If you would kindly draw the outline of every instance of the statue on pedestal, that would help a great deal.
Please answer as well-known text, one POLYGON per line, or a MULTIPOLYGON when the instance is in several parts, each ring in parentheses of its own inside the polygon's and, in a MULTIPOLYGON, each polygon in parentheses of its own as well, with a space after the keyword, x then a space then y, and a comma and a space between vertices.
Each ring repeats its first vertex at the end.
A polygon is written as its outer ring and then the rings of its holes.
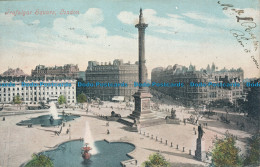
POLYGON ((195 158, 198 160, 202 160, 202 156, 201 145, 201 140, 204 132, 201 126, 201 124, 199 124, 198 129, 198 136, 197 141, 195 154, 195 158))
POLYGON ((171 110, 171 116, 167 116, 165 117, 166 121, 166 123, 171 124, 180 124, 180 120, 176 117, 176 110, 173 110, 173 107, 171 110))
POLYGON ((203 135, 204 132, 201 126, 201 123, 198 127, 198 138, 201 139, 203 135))

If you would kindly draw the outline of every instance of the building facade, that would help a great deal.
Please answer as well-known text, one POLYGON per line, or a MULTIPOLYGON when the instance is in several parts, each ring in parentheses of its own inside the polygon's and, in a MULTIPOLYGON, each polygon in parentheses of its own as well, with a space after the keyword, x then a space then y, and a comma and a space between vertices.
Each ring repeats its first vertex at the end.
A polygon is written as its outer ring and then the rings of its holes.
POLYGON ((66 104, 71 104, 76 103, 76 80, 74 79, 47 77, 0 77, 0 104, 4 104, 13 103, 14 96, 19 96, 22 100, 23 104, 30 104, 47 103, 50 101, 57 101, 59 96, 63 95, 66 99, 66 104))
POLYGON ((36 77, 46 77, 44 76, 51 77, 69 77, 75 79, 79 77, 79 70, 78 65, 68 64, 67 64, 63 66, 45 67, 44 65, 40 65, 36 66, 34 70, 31 71, 31 76, 36 77))
POLYGON ((152 70, 151 78, 152 82, 159 83, 163 82, 170 83, 183 83, 184 87, 151 87, 154 89, 165 94, 169 95, 185 104, 209 104, 210 101, 214 101, 222 99, 227 99, 231 102, 233 102, 237 99, 243 97, 243 83, 244 73, 241 68, 228 70, 224 68, 224 69, 217 71, 215 66, 214 62, 210 68, 209 64, 206 69, 196 70, 195 66, 190 65, 189 68, 179 65, 169 66, 166 68, 159 67, 152 70), (211 86, 192 86, 191 82, 192 83, 212 83, 211 86), (228 86, 230 87, 221 86, 222 84, 236 85, 238 86, 228 86), (219 86, 212 86, 214 84, 219 86))
POLYGON ((125 63, 124 64, 122 60, 115 59, 112 63, 103 63, 99 64, 98 62, 94 61, 90 61, 88 62, 88 66, 86 72, 86 83, 89 83, 95 85, 92 87, 86 87, 86 95, 92 98, 95 97, 102 99, 100 100, 111 100, 115 96, 124 96, 126 101, 133 100, 132 94, 133 95, 138 89, 138 87, 134 87, 134 82, 138 82, 138 65, 136 62, 135 64, 125 63), (110 83, 114 86, 100 87, 102 86, 96 86, 97 83, 110 83), (121 85, 119 84, 124 84, 124 86, 118 86, 116 85, 121 85))

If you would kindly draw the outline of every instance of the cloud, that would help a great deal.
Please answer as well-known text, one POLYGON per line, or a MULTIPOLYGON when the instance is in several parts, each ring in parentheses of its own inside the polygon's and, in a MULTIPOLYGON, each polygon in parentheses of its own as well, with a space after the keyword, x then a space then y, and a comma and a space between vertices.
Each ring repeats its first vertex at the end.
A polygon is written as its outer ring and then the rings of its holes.
POLYGON ((36 24, 36 25, 40 23, 40 21, 38 20, 34 20, 34 21, 30 23, 35 24, 36 24))
MULTIPOLYGON (((166 14, 166 17, 160 17, 158 16, 156 11, 152 9, 144 9, 143 12, 144 19, 147 24, 149 24, 149 27, 154 28, 153 31, 168 34, 175 34, 176 32, 187 33, 199 33, 216 32, 218 31, 216 31, 204 28, 188 22, 186 20, 185 21, 183 16, 174 14, 169 14, 171 13, 166 14), (169 30, 161 30, 164 29, 166 28, 169 30)), ((138 21, 138 15, 131 12, 125 11, 123 11, 119 13, 117 17, 122 23, 132 25, 136 24, 138 21)))
POLYGON ((132 13, 132 12, 123 11, 121 12, 117 15, 117 17, 122 23, 127 24, 133 25, 137 23, 138 23, 138 16, 132 13))
POLYGON ((23 26, 25 25, 23 21, 21 20, 13 20, 14 16, 9 14, 7 15, 4 13, 0 13, 0 25, 3 26, 23 26))
MULTIPOLYGON (((135 62, 138 58, 138 49, 137 47, 138 37, 136 33, 127 37, 116 35, 111 35, 103 24, 104 22, 104 15, 101 9, 91 8, 84 13, 77 16, 68 16, 65 18, 56 18, 53 22, 53 27, 40 27, 40 20, 34 20, 35 26, 30 26, 21 20, 14 20, 14 16, 6 16, 0 13, 0 25, 5 27, 0 33, 0 59, 3 65, 0 70, 5 71, 8 66, 26 68, 30 74, 30 67, 34 68, 36 64, 55 65, 62 65, 68 63, 79 64, 80 70, 85 70, 87 66, 87 62, 91 60, 102 61, 111 61, 116 58, 124 59, 126 61, 135 62)), ((159 65, 172 64, 181 64, 186 65, 185 63, 190 61, 200 66, 210 60, 225 66, 235 57, 225 55, 237 55, 236 63, 239 64, 239 57, 244 62, 248 61, 243 53, 237 51, 237 47, 233 47, 238 43, 231 43, 229 47, 225 47, 221 40, 215 40, 217 32, 213 29, 209 29, 195 25, 187 21, 187 17, 193 17, 193 19, 214 25, 214 17, 207 18, 201 13, 192 13, 185 15, 179 15, 168 13, 164 16, 159 16, 155 10, 151 9, 147 9, 143 11, 145 20, 149 25, 149 32, 146 36, 146 44, 147 64, 149 72, 153 68, 159 65), (206 32, 211 33, 211 36, 205 35, 207 39, 199 40, 195 42, 190 41, 183 36, 183 40, 176 41, 176 38, 171 38, 171 35, 185 35, 192 37, 193 33, 200 35, 206 32), (152 32, 167 34, 167 39, 162 35, 153 34, 152 32), (229 59, 228 63, 223 60, 229 59), (218 56, 220 59, 213 59, 218 56)), ((138 21, 138 15, 128 11, 122 11, 117 15, 117 19, 123 23, 129 25, 135 25, 138 21)), ((247 69, 248 72, 253 66, 247 69)))
POLYGON ((103 14, 101 10, 96 8, 90 8, 86 13, 78 15, 79 16, 69 16, 66 18, 58 18, 54 20, 53 25, 53 30, 60 36, 65 38, 68 40, 81 41, 85 39, 83 38, 95 38, 104 37, 108 34, 106 28, 99 26, 98 25, 103 22, 104 18, 103 19, 103 14))

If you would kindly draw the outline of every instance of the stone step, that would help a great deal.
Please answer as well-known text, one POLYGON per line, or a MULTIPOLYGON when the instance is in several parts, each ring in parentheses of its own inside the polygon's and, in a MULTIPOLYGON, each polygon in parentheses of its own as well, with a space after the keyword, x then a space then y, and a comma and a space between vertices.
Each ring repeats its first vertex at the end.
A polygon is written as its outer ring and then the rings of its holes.
POLYGON ((157 125, 166 124, 166 120, 161 118, 156 118, 158 119, 145 120, 141 120, 141 126, 143 127, 147 127, 157 125))
MULTIPOLYGON (((141 119, 154 119, 161 118, 165 118, 165 116, 160 115, 162 116, 160 116, 155 113, 148 113, 146 114, 142 114, 141 119)), ((134 120, 136 117, 137 119, 137 116, 133 114, 131 114, 127 117, 134 120)))
POLYGON ((126 119, 128 118, 121 118, 116 121, 123 124, 124 124, 124 125, 132 127, 134 124, 134 122, 132 122, 129 120, 126 119))

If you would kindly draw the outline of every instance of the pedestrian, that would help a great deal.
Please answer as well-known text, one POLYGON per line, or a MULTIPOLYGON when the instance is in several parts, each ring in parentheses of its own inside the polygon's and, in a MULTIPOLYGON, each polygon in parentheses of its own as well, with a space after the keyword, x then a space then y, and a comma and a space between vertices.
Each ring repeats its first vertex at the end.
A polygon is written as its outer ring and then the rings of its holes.
POLYGON ((55 135, 59 136, 59 132, 57 131, 53 132, 55 133, 55 135))
POLYGON ((110 132, 107 128, 107 133, 109 136, 110 132))
POLYGON ((5 121, 5 117, 3 117, 3 121, 5 121))
POLYGON ((67 129, 66 134, 70 133, 69 132, 69 129, 67 129))

